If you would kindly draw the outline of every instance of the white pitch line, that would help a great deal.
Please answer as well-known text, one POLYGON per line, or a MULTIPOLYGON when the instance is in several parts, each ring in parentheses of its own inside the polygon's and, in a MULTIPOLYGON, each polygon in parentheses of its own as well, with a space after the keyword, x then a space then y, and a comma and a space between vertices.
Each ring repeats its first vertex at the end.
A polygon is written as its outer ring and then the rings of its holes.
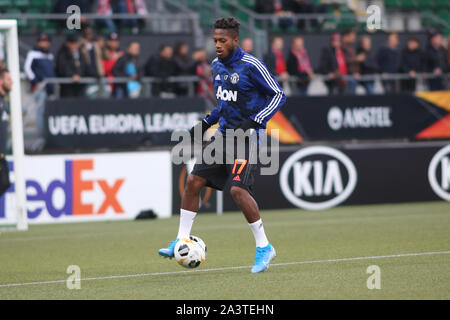
MULTIPOLYGON (((312 264, 319 263, 342 262, 366 260, 391 258, 410 257, 429 255, 441 255, 450 254, 450 251, 438 251, 436 252, 430 252, 414 253, 400 254, 376 256, 343 258, 319 260, 280 263, 270 264, 270 267, 293 265, 312 264)), ((253 266, 237 266, 233 267, 226 267, 206 269, 187 270, 183 271, 163 272, 128 275, 117 275, 100 277, 96 277, 80 279, 80 281, 87 281, 111 279, 130 278, 145 277, 166 275, 170 275, 205 272, 247 269, 251 268, 253 266)), ((68 282, 65 280, 54 280, 52 281, 32 282, 24 283, 6 284, 0 285, 0 288, 24 286, 39 285, 62 283, 68 282)))

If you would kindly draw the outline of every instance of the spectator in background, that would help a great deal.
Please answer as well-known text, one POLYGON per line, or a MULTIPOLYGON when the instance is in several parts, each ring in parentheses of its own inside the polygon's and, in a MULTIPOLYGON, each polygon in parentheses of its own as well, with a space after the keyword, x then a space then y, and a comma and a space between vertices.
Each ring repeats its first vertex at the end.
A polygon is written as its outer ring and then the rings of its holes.
POLYGON ((448 71, 447 58, 447 53, 442 43, 443 39, 441 32, 438 30, 431 30, 429 36, 429 43, 425 51, 424 58, 424 63, 425 71, 429 73, 433 73, 436 77, 428 79, 428 87, 430 91, 440 90, 444 90, 444 83, 443 79, 442 74, 448 71))
MULTIPOLYGON (((106 45, 103 49, 102 56, 102 63, 105 75, 108 79, 113 79, 114 77, 113 73, 112 72, 114 66, 117 60, 115 57, 115 52, 113 49, 106 45)), ((111 82, 109 83, 110 93, 112 93, 114 89, 114 84, 115 83, 111 82)))
POLYGON ((69 34, 57 54, 56 61, 56 66, 57 76, 66 78, 68 77, 72 78, 73 83, 60 85, 60 97, 79 97, 84 95, 85 91, 85 85, 80 83, 79 82, 81 77, 88 76, 94 76, 88 72, 90 71, 84 57, 80 51, 80 44, 78 36, 75 34, 69 34))
POLYGON ((407 45, 401 52, 401 58, 400 73, 407 73, 414 79, 407 79, 401 81, 401 85, 402 91, 411 92, 415 91, 416 87, 416 77, 417 73, 421 72, 423 68, 422 67, 423 55, 420 49, 420 40, 416 37, 413 36, 408 38, 407 45))
POLYGON ((106 46, 112 50, 113 59, 116 60, 120 58, 123 54, 123 51, 120 50, 120 41, 117 34, 115 33, 109 33, 106 39, 106 46))
POLYGON ((89 69, 89 73, 97 77, 100 77, 104 75, 103 67, 100 63, 101 56, 100 48, 94 46, 94 33, 93 29, 88 25, 82 26, 82 33, 80 45, 80 51, 83 55, 89 69))
POLYGON ((159 78, 163 81, 162 82, 153 84, 153 95, 157 96, 168 97, 174 95, 174 89, 173 84, 167 82, 167 78, 175 75, 176 66, 173 60, 173 50, 171 46, 167 45, 162 45, 159 50, 158 54, 149 58, 144 67, 144 71, 146 76, 151 76, 159 78))
POLYGON ((274 11, 275 15, 278 19, 278 24, 280 28, 284 31, 290 27, 294 24, 292 17, 295 7, 295 0, 274 0, 274 11))
MULTIPOLYGON (((372 45, 370 36, 365 35, 360 38, 359 45, 357 51, 357 60, 359 61, 360 71, 362 75, 371 75, 377 72, 377 65, 375 57, 371 49, 372 45)), ((361 80, 360 83, 365 89, 367 94, 375 94, 374 87, 374 80, 361 80)))
MULTIPOLYGON (((110 0, 111 6, 113 13, 118 14, 132 14, 136 13, 135 8, 134 2, 131 0, 110 0)), ((131 28, 131 30, 133 34, 137 34, 139 31, 138 27, 138 23, 136 19, 121 19, 120 22, 120 27, 131 28)))
MULTIPOLYGON (((382 75, 382 77, 386 77, 389 74, 394 74, 399 71, 400 63, 400 54, 398 48, 397 49, 399 42, 398 35, 396 32, 388 33, 387 45, 380 48, 377 54, 377 62, 379 71, 382 75)), ((382 82, 385 93, 391 93, 395 91, 395 80, 388 80, 384 79, 382 82)))
POLYGON ((356 33, 353 29, 349 29, 343 34, 342 41, 342 49, 346 63, 347 67, 348 73, 353 75, 354 78, 347 81, 348 93, 355 94, 358 83, 358 79, 360 78, 360 62, 356 53, 355 45, 356 39, 356 33))
POLYGON ((197 87, 197 94, 203 97, 209 101, 209 102, 214 103, 215 97, 213 93, 213 83, 211 65, 207 62, 206 49, 197 49, 193 54, 193 59, 195 62, 195 74, 200 77, 200 80, 197 87))
POLYGON ((96 11, 98 15, 106 16, 105 17, 105 19, 100 19, 96 20, 96 24, 101 28, 104 27, 108 29, 111 33, 117 33, 118 31, 115 22, 109 17, 107 16, 111 16, 113 12, 112 11, 110 0, 98 0, 98 3, 96 11))
MULTIPOLYGON (((49 52, 51 44, 51 40, 49 35, 44 33, 39 35, 34 49, 30 50, 27 55, 24 66, 24 70, 27 77, 30 81, 31 85, 31 90, 33 93, 40 83, 47 78, 51 78, 56 76, 55 71, 55 65, 54 58, 53 54, 49 52)), ((54 93, 54 84, 46 84, 46 91, 49 96, 54 93)))
POLYGON ((297 83, 297 93, 300 95, 305 95, 307 91, 310 80, 314 78, 314 74, 311 65, 307 51, 304 47, 304 42, 302 37, 296 36, 292 42, 291 49, 288 56, 287 63, 287 70, 290 75, 296 76, 300 79, 297 83))
POLYGON ((137 81, 139 77, 138 70, 138 60, 140 52, 140 45, 137 41, 132 41, 128 46, 125 54, 116 61, 112 70, 113 77, 129 78, 131 80, 126 83, 117 83, 114 85, 113 96, 116 98, 120 98, 137 97, 139 94, 141 86, 137 81))
POLYGON ((328 89, 329 95, 340 94, 345 93, 346 83, 342 76, 347 74, 347 67, 345 59, 343 52, 341 48, 341 35, 336 32, 331 35, 330 40, 330 46, 322 49, 320 60, 320 65, 319 69, 321 73, 326 75, 328 79, 324 81, 328 89))
MULTIPOLYGON (((195 75, 195 66, 194 62, 191 57, 189 51, 189 45, 184 42, 180 42, 175 45, 174 50, 174 56, 173 60, 175 64, 175 76, 184 76, 195 75)), ((175 84, 175 93, 179 96, 187 96, 189 89, 189 83, 185 82, 180 82, 175 84)))
POLYGON ((249 54, 252 54, 253 50, 253 39, 249 38, 244 38, 241 42, 240 46, 243 51, 249 54))
MULTIPOLYGON (((139 15, 147 15, 148 13, 146 2, 143 0, 134 0, 134 3, 135 13, 139 15)), ((144 29, 146 24, 146 19, 138 19, 138 28, 140 29, 144 29)))
POLYGON ((264 61, 267 67, 272 74, 276 76, 280 76, 284 78, 290 77, 287 71, 287 66, 283 50, 284 46, 284 42, 283 38, 279 36, 275 36, 271 42, 271 49, 264 57, 264 61))

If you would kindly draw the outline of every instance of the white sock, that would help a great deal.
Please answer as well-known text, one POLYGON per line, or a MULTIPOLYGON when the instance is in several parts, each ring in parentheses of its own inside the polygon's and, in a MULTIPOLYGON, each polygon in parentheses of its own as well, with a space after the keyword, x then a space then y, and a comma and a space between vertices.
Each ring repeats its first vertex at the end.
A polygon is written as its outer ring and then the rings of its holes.
POLYGON ((185 238, 189 238, 194 219, 197 213, 188 210, 180 209, 180 214, 179 229, 177 237, 179 239, 185 238))
POLYGON ((260 248, 266 247, 269 243, 264 230, 263 224, 261 219, 259 219, 259 220, 253 223, 249 223, 249 225, 254 235, 257 247, 262 247, 260 248))

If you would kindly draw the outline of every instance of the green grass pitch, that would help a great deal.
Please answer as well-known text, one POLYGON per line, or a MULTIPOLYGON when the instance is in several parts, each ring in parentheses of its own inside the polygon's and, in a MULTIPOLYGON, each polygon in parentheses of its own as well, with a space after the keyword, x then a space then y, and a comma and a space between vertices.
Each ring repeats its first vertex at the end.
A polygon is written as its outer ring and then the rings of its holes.
POLYGON ((204 239, 208 247, 207 261, 194 271, 182 268, 175 261, 159 257, 156 252, 177 234, 178 216, 168 219, 137 221, 86 223, 32 226, 28 232, 1 232, 0 237, 0 300, 9 299, 450 299, 450 202, 426 203, 341 207, 319 212, 292 210, 261 211, 266 231, 277 252, 277 257, 267 272, 255 275, 249 274, 255 251, 253 236, 242 214, 237 212, 222 215, 204 214, 197 216, 192 233, 204 239), (66 280, 70 275, 66 272, 69 265, 78 265, 81 270, 81 289, 67 289, 66 280), (367 289, 367 280, 371 275, 366 272, 370 265, 377 265, 380 269, 381 289, 367 289))

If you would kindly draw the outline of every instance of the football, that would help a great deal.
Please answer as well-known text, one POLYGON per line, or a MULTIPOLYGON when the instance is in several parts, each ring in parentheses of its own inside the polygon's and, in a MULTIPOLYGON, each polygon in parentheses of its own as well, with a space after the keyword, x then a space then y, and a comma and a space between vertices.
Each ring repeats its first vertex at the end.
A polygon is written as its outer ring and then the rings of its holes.
POLYGON ((189 239, 183 238, 178 241, 175 247, 174 251, 174 255, 177 262, 184 267, 189 268, 195 268, 205 261, 206 252, 198 241, 196 241, 189 239))
POLYGON ((205 242, 200 238, 196 236, 191 235, 190 237, 190 241, 191 240, 198 243, 202 248, 203 249, 205 254, 205 258, 206 258, 207 252, 207 248, 205 242))

